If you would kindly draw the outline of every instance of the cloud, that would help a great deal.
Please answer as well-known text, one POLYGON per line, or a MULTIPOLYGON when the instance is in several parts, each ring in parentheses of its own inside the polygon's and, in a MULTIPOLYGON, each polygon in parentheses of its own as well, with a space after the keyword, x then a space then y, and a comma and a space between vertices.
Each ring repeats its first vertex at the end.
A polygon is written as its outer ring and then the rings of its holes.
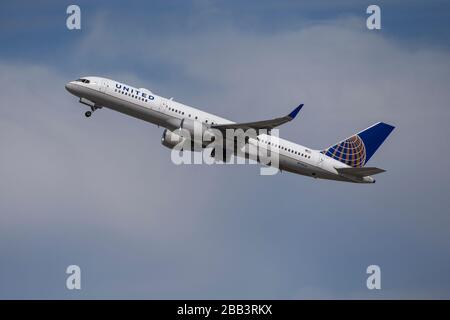
MULTIPOLYGON (((442 149, 448 132, 445 120, 450 110, 445 106, 449 98, 446 86, 450 79, 449 51, 433 48, 411 48, 385 38, 383 33, 375 33, 367 30, 358 18, 345 18, 312 25, 298 29, 265 34, 244 31, 230 26, 210 28, 189 35, 135 32, 132 37, 126 37, 130 30, 122 27, 111 32, 105 26, 106 20, 98 19, 98 25, 80 46, 82 51, 101 40, 104 45, 93 53, 100 58, 113 51, 116 59, 133 62, 149 72, 141 80, 133 79, 137 83, 147 83, 156 92, 202 108, 236 121, 243 121, 267 118, 287 113, 301 101, 306 105, 296 122, 282 128, 281 134, 285 137, 318 149, 323 148, 376 122, 383 121, 394 124, 398 128, 372 160, 386 165, 390 173, 383 179, 393 178, 395 189, 407 183, 404 202, 411 197, 410 192, 419 194, 430 188, 437 188, 430 194, 439 194, 442 188, 446 189, 448 176, 437 166, 429 168, 429 151, 419 151, 419 146, 442 149), (153 65, 165 66, 164 73, 174 75, 167 78, 151 71, 153 65)), ((430 197, 424 200, 424 208, 437 201, 430 197)), ((398 199, 392 199, 393 204, 399 204, 398 199)))
POLYGON ((320 296, 351 297, 365 292, 364 268, 375 261, 386 268, 390 285, 385 286, 381 296, 397 297, 426 288, 426 295, 448 296, 449 288, 440 284, 447 278, 449 243, 448 229, 450 221, 446 211, 449 175, 442 162, 448 155, 446 144, 449 94, 446 85, 450 79, 449 51, 424 48, 413 50, 364 29, 357 19, 348 18, 265 34, 245 31, 226 23, 187 34, 135 31, 130 24, 112 25, 106 14, 96 22, 81 41, 67 47, 67 60, 51 65, 18 64, 3 60, 0 65, 0 146, 3 151, 0 161, 1 251, 3 264, 1 297, 72 297, 62 287, 64 274, 54 275, 74 261, 81 264, 87 275, 87 288, 79 297, 214 298, 291 298, 320 296), (64 83, 84 73, 103 75, 138 86, 237 121, 256 120, 285 114, 300 102, 306 103, 299 118, 281 129, 282 137, 317 148, 325 147, 379 120, 392 123, 398 127, 370 163, 388 169, 373 187, 314 180, 285 173, 272 177, 260 177, 256 167, 230 166, 174 166, 169 159, 169 150, 161 148, 159 136, 162 130, 143 122, 104 109, 85 120, 81 106, 64 89, 64 83), (44 279, 37 280, 29 276, 35 268, 44 272, 44 279), (416 277, 426 280, 412 286, 409 281, 416 277), (67 65, 75 65, 80 70, 75 74, 67 65), (429 263, 417 264, 417 259, 426 259, 429 263))

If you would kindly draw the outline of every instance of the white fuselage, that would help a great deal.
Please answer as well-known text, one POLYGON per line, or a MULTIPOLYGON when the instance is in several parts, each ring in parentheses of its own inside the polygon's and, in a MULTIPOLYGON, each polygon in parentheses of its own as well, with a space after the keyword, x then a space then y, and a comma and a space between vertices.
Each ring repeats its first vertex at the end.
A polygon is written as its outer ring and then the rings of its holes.
MULTIPOLYGON (((82 79, 88 79, 89 83, 73 81, 66 84, 66 89, 71 93, 79 97, 83 103, 92 103, 91 108, 94 110, 98 108, 105 107, 166 128, 171 131, 178 129, 183 119, 190 119, 198 121, 207 126, 217 124, 231 124, 235 122, 220 117, 157 95, 146 89, 138 89, 113 80, 99 77, 86 77, 82 79)), ((349 166, 325 155, 320 152, 286 140, 278 138, 277 145, 279 152, 279 169, 316 178, 363 183, 373 183, 374 179, 370 177, 356 179, 340 175, 335 168, 348 168, 349 166)), ((271 138, 266 135, 259 135, 259 147, 266 147, 271 138)))

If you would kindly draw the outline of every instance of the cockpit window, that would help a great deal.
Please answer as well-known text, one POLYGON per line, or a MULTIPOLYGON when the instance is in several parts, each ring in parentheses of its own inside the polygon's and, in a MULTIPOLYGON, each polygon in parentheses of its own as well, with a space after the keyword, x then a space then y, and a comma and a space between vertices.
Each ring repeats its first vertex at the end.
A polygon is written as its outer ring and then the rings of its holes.
POLYGON ((87 79, 80 78, 80 79, 75 80, 75 82, 80 82, 87 83, 87 84, 91 82, 87 79))

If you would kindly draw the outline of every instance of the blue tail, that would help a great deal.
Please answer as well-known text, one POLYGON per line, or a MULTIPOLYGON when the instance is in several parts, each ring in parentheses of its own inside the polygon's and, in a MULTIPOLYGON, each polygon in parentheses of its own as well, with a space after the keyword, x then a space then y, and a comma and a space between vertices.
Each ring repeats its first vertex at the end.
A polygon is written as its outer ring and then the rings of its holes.
POLYGON ((352 167, 361 167, 366 164, 395 127, 385 123, 380 122, 368 128, 334 145, 320 152, 352 167))

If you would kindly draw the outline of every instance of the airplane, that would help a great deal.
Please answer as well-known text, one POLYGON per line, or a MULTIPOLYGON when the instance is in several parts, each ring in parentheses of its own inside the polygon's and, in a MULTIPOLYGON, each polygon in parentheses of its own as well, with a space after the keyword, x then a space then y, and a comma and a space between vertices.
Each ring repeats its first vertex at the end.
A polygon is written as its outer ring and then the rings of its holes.
POLYGON ((213 129, 223 131, 229 129, 256 130, 257 136, 246 141, 266 148, 275 147, 279 153, 279 170, 316 178, 357 183, 375 183, 373 176, 386 171, 375 167, 365 167, 366 164, 393 130, 394 126, 381 122, 376 123, 368 128, 357 133, 322 150, 308 148, 281 138, 271 139, 270 130, 291 121, 296 117, 303 105, 302 103, 286 116, 260 121, 240 123, 236 123, 215 115, 160 96, 144 88, 138 88, 102 77, 88 76, 70 82, 65 85, 66 90, 79 98, 79 102, 91 108, 84 115, 89 118, 94 111, 105 107, 165 128, 161 140, 163 146, 173 149, 181 138, 176 129, 192 129, 194 125, 200 125, 203 130, 213 129))

